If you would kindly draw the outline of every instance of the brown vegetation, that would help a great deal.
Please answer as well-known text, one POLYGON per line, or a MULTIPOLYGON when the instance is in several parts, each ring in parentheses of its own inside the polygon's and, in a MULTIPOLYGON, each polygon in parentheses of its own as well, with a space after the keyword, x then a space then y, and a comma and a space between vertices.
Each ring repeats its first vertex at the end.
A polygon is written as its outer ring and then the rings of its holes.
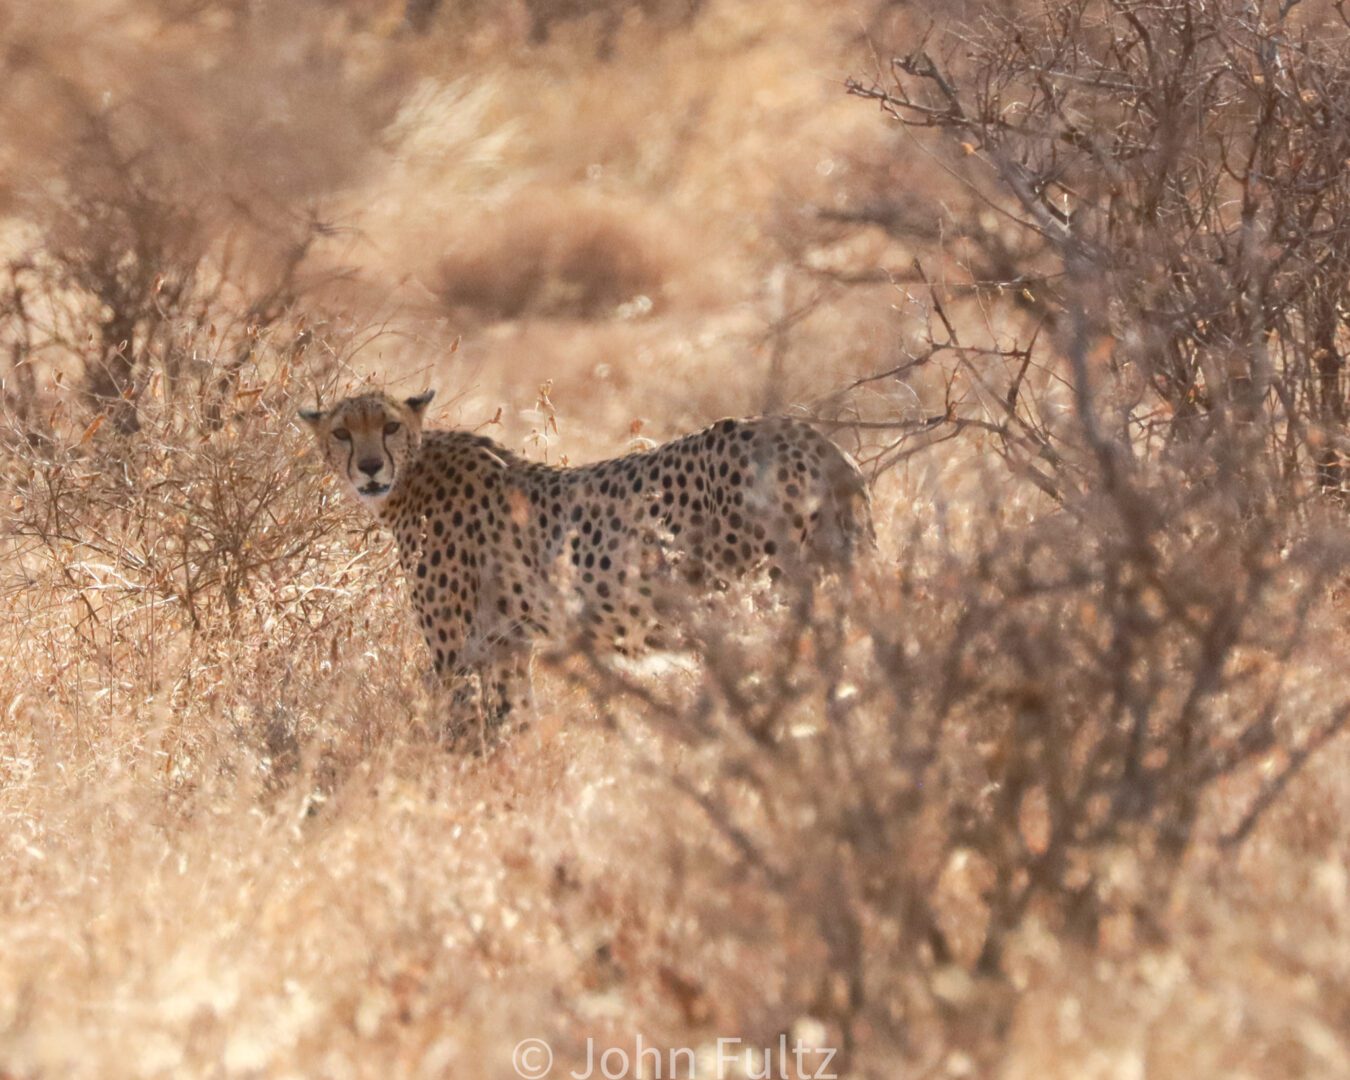
POLYGON ((836 1048, 839 1076, 1342 1075, 1350 1071, 1350 804, 1346 320, 1350 34, 1330 8, 1098 1, 930 14, 879 1, 858 12, 811 1, 710 0, 700 5, 559 4, 548 33, 529 32, 534 5, 252 5, 100 0, 65 22, 22 3, 0 12, 10 95, 1 108, 4 606, 0 736, 0 1075, 513 1075, 512 1047, 529 1036, 550 1041, 562 1076, 597 1047, 776 1046, 779 1035, 836 1048), (857 581, 781 598, 718 596, 691 607, 693 654, 621 663, 565 647, 540 661, 537 722, 485 757, 450 751, 389 544, 322 474, 293 413, 370 379, 441 390, 439 422, 484 429, 537 458, 584 460, 765 405, 816 416, 873 476, 882 558, 857 581))
POLYGON ((536 194, 514 199, 483 214, 484 221, 464 221, 462 235, 453 240, 437 271, 436 292, 449 309, 463 318, 477 315, 500 320, 532 315, 572 316, 591 318, 622 314, 625 303, 633 314, 646 314, 661 298, 667 265, 678 253, 660 245, 638 212, 623 214, 611 206, 593 200, 563 199, 536 194))

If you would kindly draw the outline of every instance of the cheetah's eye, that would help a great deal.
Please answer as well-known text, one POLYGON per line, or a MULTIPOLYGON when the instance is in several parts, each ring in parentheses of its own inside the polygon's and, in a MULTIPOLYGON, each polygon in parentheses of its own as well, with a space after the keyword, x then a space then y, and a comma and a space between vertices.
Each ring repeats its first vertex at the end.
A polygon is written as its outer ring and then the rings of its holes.
POLYGON ((396 421, 391 421, 385 424, 384 429, 385 435, 391 435, 397 432, 402 425, 396 421))
POLYGON ((342 442, 349 442, 351 438, 350 432, 344 428, 337 428, 332 431, 332 436, 342 442))

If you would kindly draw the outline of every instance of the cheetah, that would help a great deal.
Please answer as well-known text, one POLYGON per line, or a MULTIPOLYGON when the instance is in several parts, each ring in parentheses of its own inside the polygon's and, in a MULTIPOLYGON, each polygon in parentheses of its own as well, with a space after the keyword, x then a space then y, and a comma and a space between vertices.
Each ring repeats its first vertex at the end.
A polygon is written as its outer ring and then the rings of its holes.
POLYGON ((394 535, 415 611, 439 676, 461 687, 478 681, 473 700, 492 723, 531 703, 529 661, 533 646, 580 635, 589 646, 631 654, 670 641, 670 591, 718 588, 761 569, 776 577, 848 570, 857 554, 874 546, 869 494, 862 473, 848 456, 806 423, 788 418, 728 419, 659 447, 580 467, 560 467, 527 460, 485 436, 455 430, 424 430, 423 421, 434 390, 403 400, 372 392, 350 397, 325 410, 301 410, 328 464, 352 494, 394 535))

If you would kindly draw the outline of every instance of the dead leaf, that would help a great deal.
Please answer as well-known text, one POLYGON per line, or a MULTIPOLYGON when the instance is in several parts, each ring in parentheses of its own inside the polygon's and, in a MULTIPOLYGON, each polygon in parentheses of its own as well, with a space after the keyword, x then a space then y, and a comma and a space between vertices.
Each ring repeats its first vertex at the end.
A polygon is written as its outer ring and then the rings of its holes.
POLYGON ((79 445, 85 445, 91 440, 101 427, 107 418, 107 413, 101 413, 92 420, 83 433, 79 441, 79 445))

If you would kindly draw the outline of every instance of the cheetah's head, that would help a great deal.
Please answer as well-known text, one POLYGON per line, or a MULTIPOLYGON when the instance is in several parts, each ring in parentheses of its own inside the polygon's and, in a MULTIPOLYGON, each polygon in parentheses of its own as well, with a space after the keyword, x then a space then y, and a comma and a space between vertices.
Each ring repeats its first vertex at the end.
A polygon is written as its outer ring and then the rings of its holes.
POLYGON ((346 398, 326 410, 301 410, 300 417, 313 429, 327 464, 350 485, 353 494, 368 508, 377 511, 398 481, 402 471, 420 448, 422 420, 427 406, 434 396, 434 389, 401 401, 380 393, 370 393, 346 398))

